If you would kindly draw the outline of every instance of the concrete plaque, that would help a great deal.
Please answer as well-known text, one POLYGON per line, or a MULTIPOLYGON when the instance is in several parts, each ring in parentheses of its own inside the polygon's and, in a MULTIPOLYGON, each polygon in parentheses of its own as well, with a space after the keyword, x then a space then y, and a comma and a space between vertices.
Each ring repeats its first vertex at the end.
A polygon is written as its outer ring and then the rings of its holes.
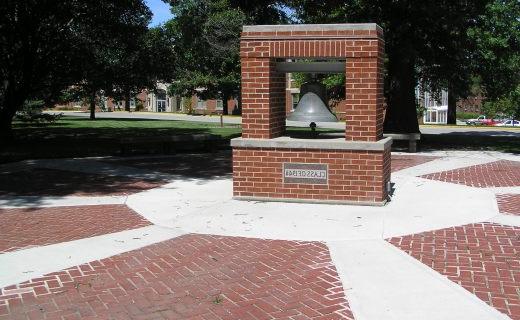
POLYGON ((284 183, 314 184, 328 184, 328 164, 295 163, 283 163, 283 179, 284 183))

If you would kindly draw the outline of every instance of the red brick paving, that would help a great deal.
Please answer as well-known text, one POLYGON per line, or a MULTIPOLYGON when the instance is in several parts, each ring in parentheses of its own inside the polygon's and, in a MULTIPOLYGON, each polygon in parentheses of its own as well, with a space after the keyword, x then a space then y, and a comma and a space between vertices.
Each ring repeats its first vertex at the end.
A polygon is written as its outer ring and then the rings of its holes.
POLYGON ((97 205, 95 206, 79 206, 23 209, 0 209, 0 253, 17 250, 31 246, 39 246, 52 244, 105 234, 147 226, 151 223, 124 205, 97 205))
POLYGON ((38 168, 10 173, 4 173, 0 174, 0 195, 19 196, 59 196, 72 195, 81 196, 86 195, 90 196, 103 195, 124 195, 138 192, 150 189, 166 183, 161 181, 145 181, 129 177, 115 176, 77 172, 38 168))
POLYGON ((391 171, 394 172, 402 170, 411 167, 415 166, 438 159, 440 157, 430 156, 422 156, 402 155, 391 155, 391 171))
POLYGON ((242 319, 353 319, 336 270, 332 263, 327 247, 323 243, 256 239, 202 235, 187 235, 137 250, 51 274, 25 283, 4 288, 0 293, 0 320, 28 316, 32 319, 242 319))
POLYGON ((509 187, 520 186, 520 162, 514 161, 501 160, 499 161, 493 162, 480 165, 476 165, 458 169, 423 175, 422 177, 428 179, 454 183, 483 188, 490 187, 509 187))
POLYGON ((500 213, 516 215, 520 215, 520 194, 497 194, 496 197, 500 213))
POLYGON ((488 223, 479 223, 445 229, 389 239, 391 243, 468 290, 490 305, 514 319, 520 319, 520 228, 488 223))

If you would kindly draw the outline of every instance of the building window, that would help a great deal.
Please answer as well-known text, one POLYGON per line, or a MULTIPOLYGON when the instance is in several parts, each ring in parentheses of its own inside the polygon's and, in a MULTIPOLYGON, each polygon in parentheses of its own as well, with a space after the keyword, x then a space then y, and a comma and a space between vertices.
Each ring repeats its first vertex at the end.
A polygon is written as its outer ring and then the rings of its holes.
POLYGON ((158 90, 156 94, 156 111, 159 112, 165 112, 166 110, 166 91, 164 90, 158 90))
POLYGON ((448 92, 444 90, 442 90, 441 93, 441 105, 446 106, 448 105, 448 92))
POLYGON ((157 100, 156 105, 157 103, 157 112, 165 112, 166 110, 166 101, 164 100, 157 100))
POLYGON ((197 109, 206 109, 206 101, 204 100, 198 100, 197 105, 197 109))
POLYGON ((293 93, 291 94, 292 100, 292 110, 295 110, 299 102, 299 93, 293 93))
POLYGON ((223 109, 223 101, 219 99, 219 100, 216 101, 216 110, 222 111, 223 109))

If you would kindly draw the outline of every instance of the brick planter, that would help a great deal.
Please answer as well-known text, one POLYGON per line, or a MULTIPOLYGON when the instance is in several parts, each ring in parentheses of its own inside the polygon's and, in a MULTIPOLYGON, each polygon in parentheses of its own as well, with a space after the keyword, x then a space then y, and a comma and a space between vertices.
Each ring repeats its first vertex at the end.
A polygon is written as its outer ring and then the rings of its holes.
POLYGON ((234 197, 238 199, 285 200, 320 202, 334 202, 379 205, 384 204, 387 198, 387 184, 390 179, 390 151, 391 139, 382 139, 383 109, 383 64, 384 42, 381 28, 374 24, 339 24, 328 25, 245 26, 241 38, 243 136, 233 140, 234 197), (285 132, 285 74, 277 70, 277 63, 290 58, 326 59, 345 60, 346 88, 346 130, 344 139, 311 140, 282 137, 285 132))

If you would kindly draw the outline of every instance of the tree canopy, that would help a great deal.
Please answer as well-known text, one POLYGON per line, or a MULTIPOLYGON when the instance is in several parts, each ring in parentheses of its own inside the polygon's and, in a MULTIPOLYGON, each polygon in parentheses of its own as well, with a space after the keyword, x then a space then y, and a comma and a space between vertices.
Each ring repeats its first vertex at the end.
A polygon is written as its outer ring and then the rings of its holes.
MULTIPOLYGON (((10 135, 13 116, 29 98, 52 102, 64 88, 75 87, 95 105, 95 98, 99 93, 125 100, 145 87, 153 87, 157 80, 172 81, 170 92, 184 96, 198 95, 202 98, 220 98, 226 101, 229 96, 240 94, 239 34, 245 24, 376 22, 384 29, 386 45, 386 68, 385 93, 388 106, 385 121, 385 132, 418 132, 415 91, 418 82, 431 89, 449 88, 450 121, 454 121, 455 100, 466 96, 472 83, 477 79, 488 102, 486 108, 497 108, 512 115, 517 114, 520 83, 520 4, 517 0, 478 0, 470 1, 428 0, 419 2, 410 0, 257 0, 169 0, 175 17, 160 28, 148 29, 151 13, 142 0, 96 1, 79 0, 60 2, 45 0, 5 0, 0 5, 0 74, 0 137, 10 135), (297 20, 290 21, 288 7, 292 9, 297 20)), ((224 102, 224 114, 228 106, 224 102)))
POLYGON ((513 0, 497 0, 488 4, 485 14, 478 17, 479 22, 477 26, 468 31, 474 42, 474 49, 475 72, 478 76, 482 86, 483 93, 487 100, 484 105, 484 110, 488 115, 501 114, 508 117, 520 117, 520 2, 513 0))
POLYGON ((16 111, 20 109, 26 99, 47 96, 60 91, 65 83, 69 83, 71 79, 78 74, 74 71, 70 71, 76 60, 71 52, 76 52, 74 45, 74 26, 81 16, 76 4, 71 2, 41 1, 25 1, 7 0, 1 2, 0 7, 0 68, 1 85, 0 90, 0 139, 11 135, 11 123, 16 111))
POLYGON ((160 36, 157 31, 148 33, 148 25, 152 14, 142 0, 98 1, 77 0, 73 1, 30 0, 23 1, 6 0, 0 3, 0 75, 1 79, 0 94, 0 138, 11 136, 12 120, 17 110, 21 109, 27 99, 38 99, 52 102, 67 88, 73 87, 85 96, 89 96, 92 106, 97 94, 102 91, 112 94, 115 88, 126 86, 135 89, 151 82, 149 78, 143 78, 142 73, 147 72, 155 77, 157 69, 153 58, 158 57, 157 52, 165 53, 168 48, 157 46, 162 42, 152 41, 160 36))
POLYGON ((468 73, 465 69, 470 59, 468 52, 470 48, 466 30, 475 25, 475 17, 484 12, 486 0, 470 1, 420 1, 400 0, 396 1, 374 0, 341 1, 333 0, 324 1, 304 0, 294 0, 293 4, 298 17, 305 23, 346 23, 375 22, 381 26, 385 33, 386 52, 387 60, 386 65, 385 94, 388 104, 385 120, 385 132, 419 132, 414 91, 419 79, 431 85, 453 84, 461 88, 462 93, 468 84, 468 73))
POLYGON ((174 46, 170 39, 162 27, 156 27, 138 34, 134 34, 134 41, 125 44, 130 46, 125 51, 117 65, 112 92, 105 93, 117 100, 125 100, 125 110, 130 112, 130 99, 145 89, 153 90, 158 82, 170 82, 174 73, 174 69, 175 57, 173 51, 174 46))
POLYGON ((81 59, 75 67, 80 71, 79 78, 72 85, 90 102, 91 119, 95 118, 95 101, 103 92, 110 96, 116 84, 135 82, 136 78, 140 80, 140 76, 134 76, 132 68, 136 67, 141 53, 151 16, 151 12, 142 0, 125 0, 123 1, 99 1, 94 5, 89 4, 78 8, 84 18, 79 19, 77 27, 74 31, 74 39, 77 52, 74 57, 81 59))
POLYGON ((176 62, 175 78, 170 88, 171 93, 187 97, 195 94, 204 99, 209 98, 219 98, 223 100, 223 114, 228 113, 226 100, 233 95, 239 95, 240 85, 240 66, 239 55, 240 33, 244 24, 262 24, 286 22, 287 16, 280 6, 279 1, 265 0, 260 1, 240 0, 178 0, 170 1, 174 18, 164 25, 175 42, 176 62))
MULTIPOLYGON (((170 88, 170 92, 176 94, 187 97, 197 94, 203 98, 210 98, 221 97, 225 102, 231 94, 235 94, 240 82, 240 67, 238 54, 239 50, 239 37, 242 26, 245 20, 245 16, 240 10, 231 8, 226 0, 211 1, 207 0, 172 1, 172 8, 175 18, 165 24, 165 28, 175 44, 176 64, 175 78, 170 88)), ((227 104, 224 102, 224 113, 227 113, 227 104)))

